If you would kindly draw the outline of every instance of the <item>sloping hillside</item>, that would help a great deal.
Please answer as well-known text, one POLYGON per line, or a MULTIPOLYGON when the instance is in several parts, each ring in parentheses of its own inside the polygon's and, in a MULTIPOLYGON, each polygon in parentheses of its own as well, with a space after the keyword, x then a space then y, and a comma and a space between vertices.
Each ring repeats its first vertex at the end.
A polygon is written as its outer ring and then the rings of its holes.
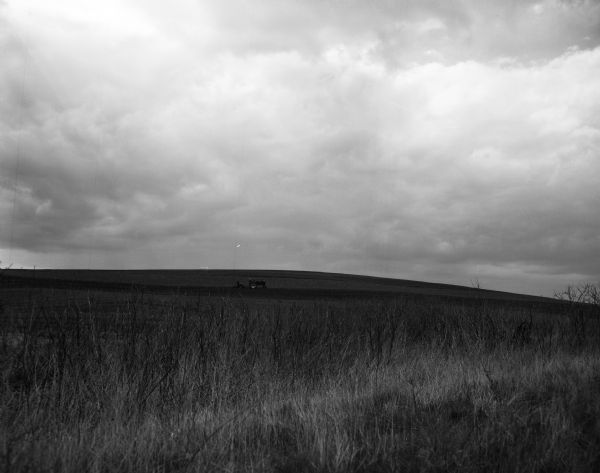
POLYGON ((80 270, 73 269, 63 270, 12 270, 4 271, 4 279, 18 285, 60 285, 60 286, 115 289, 134 286, 152 290, 166 290, 170 289, 218 291, 228 293, 242 291, 252 291, 248 287, 248 280, 253 279, 265 280, 267 289, 260 289, 262 296, 283 297, 292 297, 296 295, 305 297, 332 296, 415 294, 502 300, 551 301, 547 298, 446 284, 348 274, 302 271, 262 270, 80 270), (236 288, 238 282, 246 288, 236 288))

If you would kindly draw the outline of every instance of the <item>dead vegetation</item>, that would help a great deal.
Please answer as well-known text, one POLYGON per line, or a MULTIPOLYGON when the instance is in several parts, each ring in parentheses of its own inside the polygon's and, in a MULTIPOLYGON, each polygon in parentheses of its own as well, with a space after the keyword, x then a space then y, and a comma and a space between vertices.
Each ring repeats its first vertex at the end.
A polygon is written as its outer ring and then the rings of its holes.
POLYGON ((0 330, 0 469, 13 472, 204 471, 313 471, 317 472, 418 471, 599 471, 600 465, 600 315, 595 304, 513 305, 503 302, 420 299, 341 301, 268 302, 135 294, 101 295, 81 291, 13 290, 2 292, 4 302, 0 330))

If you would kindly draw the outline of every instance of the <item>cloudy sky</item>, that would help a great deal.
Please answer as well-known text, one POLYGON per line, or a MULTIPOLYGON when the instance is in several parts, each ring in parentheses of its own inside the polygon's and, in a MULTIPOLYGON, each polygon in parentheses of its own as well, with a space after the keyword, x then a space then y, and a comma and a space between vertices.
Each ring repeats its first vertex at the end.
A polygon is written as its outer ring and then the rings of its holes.
POLYGON ((461 0, 174 0, 0 0, 0 254, 1 266, 105 268, 245 268, 299 269, 369 274, 470 285, 476 279, 485 288, 549 295, 571 282, 600 280, 600 1, 461 0))

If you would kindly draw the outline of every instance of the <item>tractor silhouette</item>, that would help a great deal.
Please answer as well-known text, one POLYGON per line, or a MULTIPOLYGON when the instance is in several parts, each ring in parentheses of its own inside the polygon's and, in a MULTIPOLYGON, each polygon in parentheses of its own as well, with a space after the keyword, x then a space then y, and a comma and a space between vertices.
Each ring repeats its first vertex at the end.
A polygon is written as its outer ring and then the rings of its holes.
POLYGON ((266 288, 266 282, 263 280, 256 280, 250 279, 248 282, 248 287, 251 289, 262 288, 266 288))

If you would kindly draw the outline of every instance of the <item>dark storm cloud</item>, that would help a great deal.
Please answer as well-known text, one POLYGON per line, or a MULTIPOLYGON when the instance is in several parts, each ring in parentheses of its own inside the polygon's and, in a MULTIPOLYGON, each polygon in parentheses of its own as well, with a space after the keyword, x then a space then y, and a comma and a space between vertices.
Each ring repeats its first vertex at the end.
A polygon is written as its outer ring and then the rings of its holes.
POLYGON ((237 266, 276 267, 364 272, 465 283, 475 276, 504 289, 548 292, 563 280, 600 278, 600 228, 596 216, 599 202, 600 104, 600 11, 598 2, 393 2, 325 1, 203 2, 183 1, 174 8, 157 1, 48 4, 25 0, 0 6, 0 46, 5 66, 0 71, 0 215, 13 226, 0 235, 5 252, 12 233, 14 253, 26 264, 80 266, 88 262, 105 267, 230 266, 233 246, 240 241, 237 266))

